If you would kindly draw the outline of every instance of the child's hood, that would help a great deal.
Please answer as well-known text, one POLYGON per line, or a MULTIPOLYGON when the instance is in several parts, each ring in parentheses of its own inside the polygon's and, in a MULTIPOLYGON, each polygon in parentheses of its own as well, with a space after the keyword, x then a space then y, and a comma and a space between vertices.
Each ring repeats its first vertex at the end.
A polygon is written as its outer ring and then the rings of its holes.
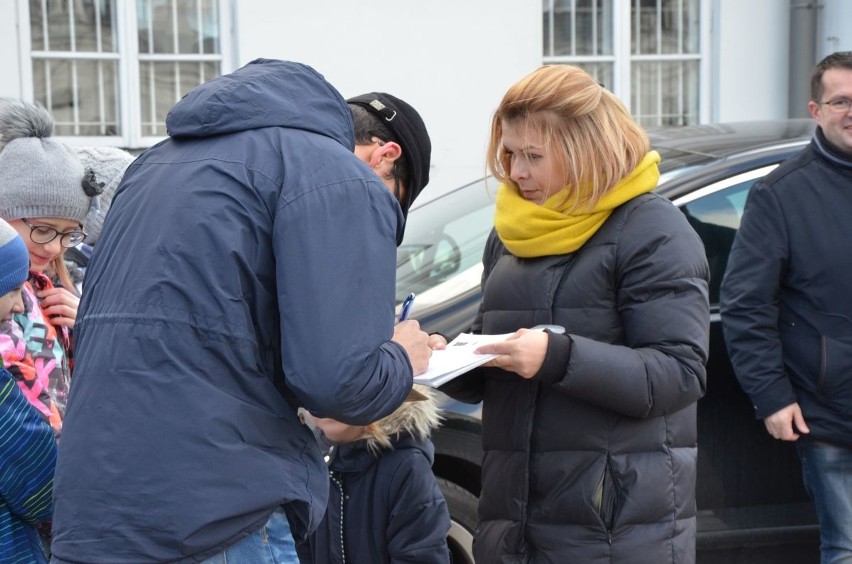
POLYGON ((404 402, 399 408, 386 417, 367 426, 365 438, 369 450, 375 452, 379 450, 393 448, 392 443, 395 437, 399 435, 409 435, 419 442, 425 441, 430 437, 432 430, 439 426, 441 419, 440 410, 437 405, 433 390, 425 386, 414 384, 414 390, 426 398, 424 399, 404 402))

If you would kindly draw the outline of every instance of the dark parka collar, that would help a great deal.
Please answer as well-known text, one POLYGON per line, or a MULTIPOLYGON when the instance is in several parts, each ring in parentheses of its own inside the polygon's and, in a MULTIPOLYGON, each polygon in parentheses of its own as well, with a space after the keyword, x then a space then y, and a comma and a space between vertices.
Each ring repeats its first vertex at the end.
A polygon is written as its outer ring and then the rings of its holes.
MULTIPOLYGON (((364 471, 376 463, 378 458, 382 453, 373 453, 368 447, 366 441, 362 440, 353 443, 334 447, 332 456, 329 462, 329 469, 335 471, 346 473, 364 471)), ((401 450, 409 448, 418 449, 422 451, 431 465, 434 457, 434 448, 430 441, 421 442, 408 435, 399 435, 392 440, 394 450, 401 450)))
POLYGON ((833 165, 841 167, 848 170, 852 170, 852 155, 842 151, 835 145, 828 140, 821 127, 817 127, 812 141, 812 145, 816 153, 832 163, 833 165))

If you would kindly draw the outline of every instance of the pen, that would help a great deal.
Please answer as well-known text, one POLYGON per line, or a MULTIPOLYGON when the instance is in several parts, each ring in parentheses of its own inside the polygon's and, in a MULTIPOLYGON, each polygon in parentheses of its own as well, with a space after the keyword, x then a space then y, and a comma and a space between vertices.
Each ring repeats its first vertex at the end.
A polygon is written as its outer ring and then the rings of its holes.
POLYGON ((410 293, 403 302, 399 318, 399 322, 404 321, 408 316, 411 310, 415 297, 415 293, 410 293))

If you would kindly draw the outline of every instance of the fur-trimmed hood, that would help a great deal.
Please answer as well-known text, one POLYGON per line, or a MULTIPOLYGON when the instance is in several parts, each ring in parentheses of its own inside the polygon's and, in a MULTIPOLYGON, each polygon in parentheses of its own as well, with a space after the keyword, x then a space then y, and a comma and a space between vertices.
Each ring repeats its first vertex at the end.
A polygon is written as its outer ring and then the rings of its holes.
POLYGON ((315 425, 309 412, 303 408, 298 408, 299 419, 312 430, 320 447, 326 454, 327 462, 336 456, 341 450, 352 451, 362 451, 373 458, 383 450, 392 450, 402 443, 422 445, 427 443, 432 431, 439 426, 442 419, 441 411, 436 402, 434 390, 429 387, 415 384, 408 399, 391 414, 364 427, 363 437, 353 443, 337 445, 327 438, 319 427, 315 425))
POLYGON ((393 439, 400 435, 409 435, 420 443, 429 438, 433 429, 439 426, 441 419, 440 411, 436 403, 433 390, 428 387, 415 384, 412 390, 422 395, 426 399, 416 399, 412 401, 406 401, 395 411, 386 417, 367 426, 365 430, 365 439, 369 450, 375 453, 382 449, 393 449, 393 439))

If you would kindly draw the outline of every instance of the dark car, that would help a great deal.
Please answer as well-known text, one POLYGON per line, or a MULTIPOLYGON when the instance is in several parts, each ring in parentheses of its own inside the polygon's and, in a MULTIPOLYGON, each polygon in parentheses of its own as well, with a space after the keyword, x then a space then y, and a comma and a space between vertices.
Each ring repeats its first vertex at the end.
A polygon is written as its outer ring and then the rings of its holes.
MULTIPOLYGON (((706 396, 698 402, 698 471, 697 488, 698 524, 697 549, 699 563, 751 564, 819 562, 817 516, 802 486, 800 465, 793 445, 771 439, 735 380, 722 337, 719 312, 719 289, 733 238, 738 229, 748 191, 755 182, 804 147, 814 131, 812 119, 706 125, 651 132, 652 145, 662 155, 661 178, 657 192, 673 201, 684 213, 703 240, 710 267, 711 337, 706 396)), ((449 192, 412 210, 398 257, 397 301, 401 302, 411 292, 418 294, 412 317, 418 319, 425 331, 442 333, 450 339, 469 328, 479 304, 482 250, 492 226, 497 181, 487 178, 449 192)), ((471 547, 480 483, 480 406, 464 404, 442 397, 446 420, 433 437, 436 449, 434 470, 450 507, 453 523, 450 538, 455 563, 472 562, 471 547)))

